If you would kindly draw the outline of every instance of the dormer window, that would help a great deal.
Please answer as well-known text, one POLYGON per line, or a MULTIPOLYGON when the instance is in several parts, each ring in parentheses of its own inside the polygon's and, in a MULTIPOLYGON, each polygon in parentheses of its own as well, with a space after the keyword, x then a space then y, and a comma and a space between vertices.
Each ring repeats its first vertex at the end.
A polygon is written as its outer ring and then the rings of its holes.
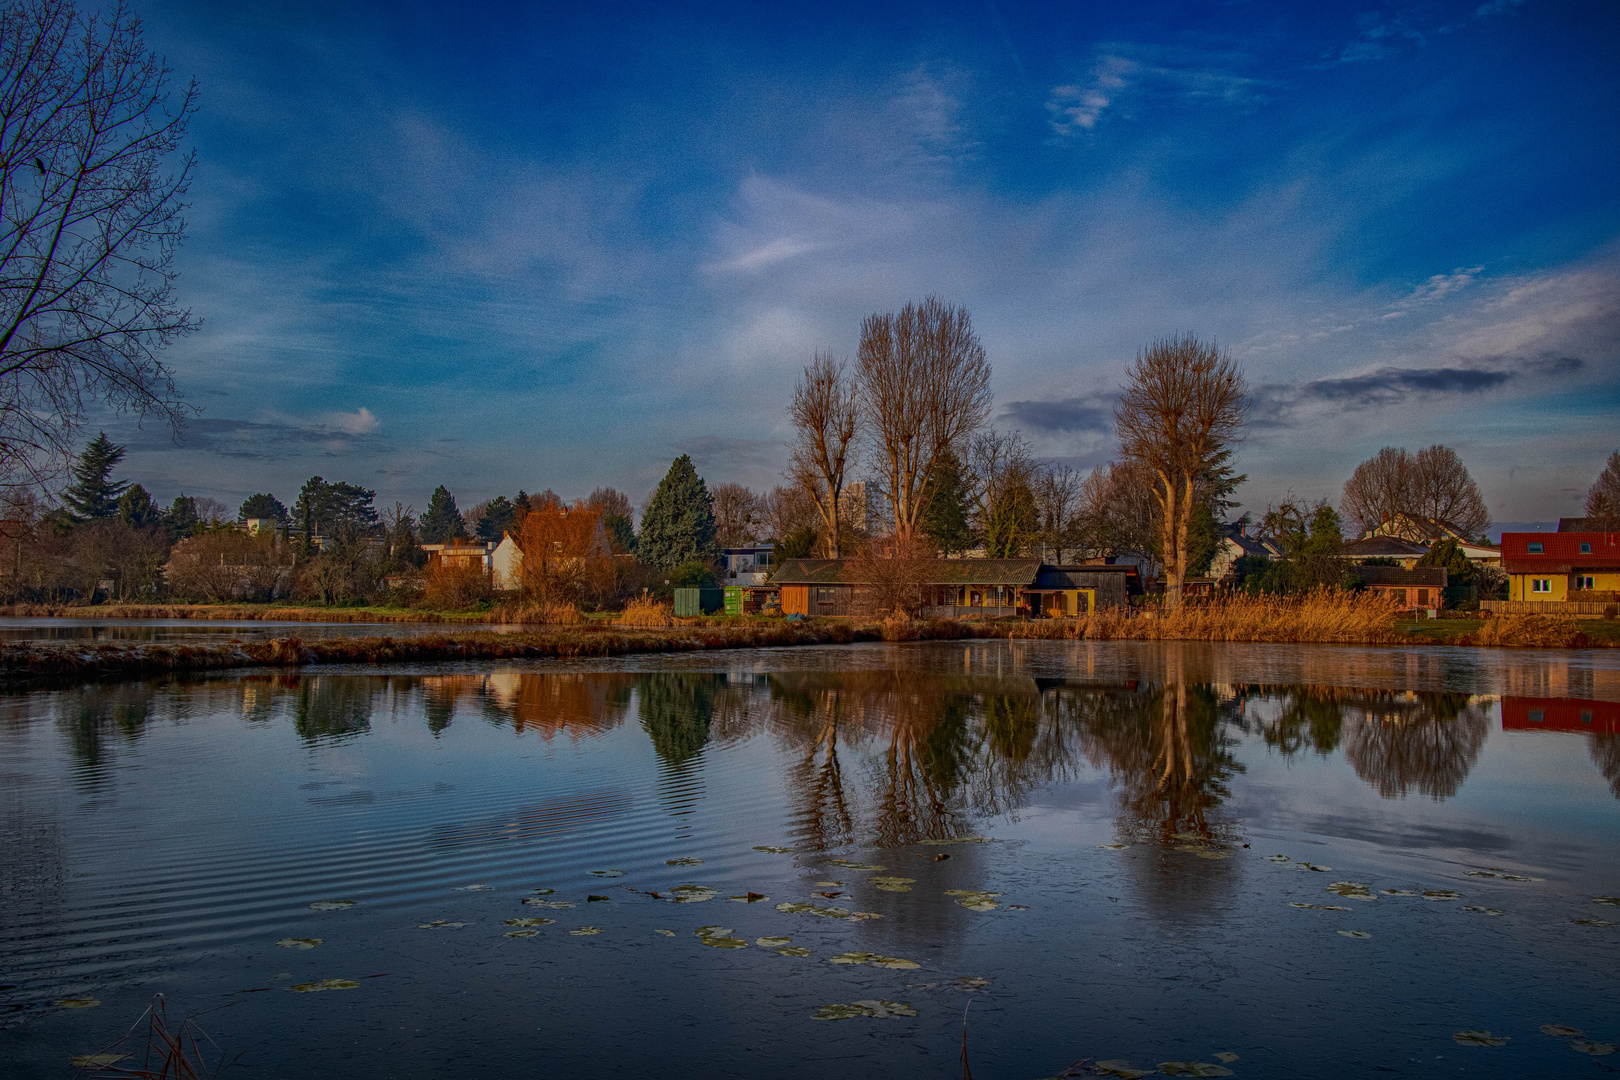
POLYGON ((1580 542, 1580 552, 1583 554, 1590 554, 1592 551, 1591 542, 1580 542))
POLYGON ((1542 542, 1529 542, 1527 546, 1528 553, 1540 554, 1544 552, 1544 546, 1542 542))

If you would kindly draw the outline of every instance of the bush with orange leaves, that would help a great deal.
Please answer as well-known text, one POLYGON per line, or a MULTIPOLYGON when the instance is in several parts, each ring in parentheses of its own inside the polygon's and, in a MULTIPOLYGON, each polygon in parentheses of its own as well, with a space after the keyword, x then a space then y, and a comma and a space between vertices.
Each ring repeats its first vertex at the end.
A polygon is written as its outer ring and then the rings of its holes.
POLYGON ((424 602, 427 607, 438 610, 460 610, 472 607, 492 596, 492 583, 489 571, 475 561, 468 565, 454 562, 447 564, 436 558, 430 562, 425 575, 424 602))
POLYGON ((544 605, 574 604, 582 600, 602 597, 612 590, 615 575, 611 551, 601 514, 580 501, 569 507, 556 502, 532 511, 525 517, 518 542, 523 555, 521 582, 525 599, 544 605))

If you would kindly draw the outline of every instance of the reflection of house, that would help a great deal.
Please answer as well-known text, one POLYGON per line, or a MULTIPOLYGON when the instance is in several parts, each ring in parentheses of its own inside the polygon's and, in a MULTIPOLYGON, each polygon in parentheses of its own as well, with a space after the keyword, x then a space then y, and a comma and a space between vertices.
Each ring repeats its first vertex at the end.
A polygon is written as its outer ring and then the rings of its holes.
POLYGON ((1443 606, 1443 591, 1447 584, 1447 570, 1442 567, 1411 568, 1376 566, 1357 566, 1353 572, 1364 584, 1368 591, 1395 598, 1399 607, 1404 610, 1438 609, 1443 606))
POLYGON ((1245 557, 1255 557, 1278 559, 1282 557, 1281 551, 1267 539, 1249 535, 1247 522, 1220 525, 1216 552, 1212 558, 1208 577, 1217 581, 1227 577, 1235 572, 1237 561, 1245 557))
POLYGON ((1531 730, 1611 734, 1620 734, 1620 704, 1612 702, 1562 698, 1537 698, 1508 696, 1501 700, 1503 730, 1531 730))
POLYGON ((1508 604, 1538 603, 1557 606, 1573 603, 1591 604, 1597 614, 1601 605, 1614 604, 1620 597, 1620 532, 1559 532, 1555 533, 1504 533, 1502 539, 1503 564, 1509 576, 1508 604))
MULTIPOLYGON (((913 562, 898 560, 894 573, 921 592, 925 616, 990 618, 1019 615, 1072 615, 1102 607, 1122 606, 1130 593, 1142 591, 1137 567, 1128 565, 1053 566, 1027 559, 942 559, 913 562)), ((772 581, 781 591, 782 612, 790 614, 848 616, 864 613, 864 595, 877 587, 857 576, 872 569, 871 562, 864 571, 852 560, 794 559, 783 561, 772 581)))

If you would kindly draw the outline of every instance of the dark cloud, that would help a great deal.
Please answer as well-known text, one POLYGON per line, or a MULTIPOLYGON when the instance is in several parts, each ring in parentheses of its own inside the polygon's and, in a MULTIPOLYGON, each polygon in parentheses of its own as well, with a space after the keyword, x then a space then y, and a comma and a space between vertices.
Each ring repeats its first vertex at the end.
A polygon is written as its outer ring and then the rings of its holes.
POLYGON ((1053 401, 1015 401, 1007 405, 1004 414, 1021 428, 1050 433, 1107 433, 1113 429, 1113 404, 1096 398, 1074 397, 1053 401))
POLYGON ((675 444, 675 449, 691 456, 700 473, 713 468, 727 472, 765 469, 779 469, 786 456, 786 450, 778 440, 734 438, 717 436, 700 436, 675 444))
POLYGON ((335 456, 349 451, 362 442, 376 443, 377 436, 347 432, 327 426, 307 427, 291 424, 267 423, 221 418, 196 417, 188 420, 178 442, 169 438, 166 429, 143 429, 122 440, 129 449, 137 451, 199 451, 237 459, 274 460, 306 456, 335 456))

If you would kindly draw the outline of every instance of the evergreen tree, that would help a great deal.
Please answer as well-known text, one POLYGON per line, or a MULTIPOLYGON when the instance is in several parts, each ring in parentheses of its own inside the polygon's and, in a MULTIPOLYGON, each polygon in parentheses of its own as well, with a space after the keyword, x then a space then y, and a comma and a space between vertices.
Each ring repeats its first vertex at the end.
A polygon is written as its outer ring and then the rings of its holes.
POLYGON ((489 542, 499 542, 506 531, 513 528, 517 511, 516 504, 504 496, 498 496, 486 505, 484 512, 477 522, 476 534, 479 539, 489 542))
POLYGON ((195 504, 195 500, 182 494, 175 498, 168 513, 168 522, 171 533, 178 539, 193 535, 200 523, 195 504))
POLYGON ((441 544, 455 538, 463 538, 467 536, 465 523, 457 507, 455 498, 444 485, 439 485, 432 494, 428 508, 421 518, 419 524, 419 533, 422 543, 441 544))
POLYGON ((1432 546, 1415 564, 1420 567, 1444 567, 1447 571, 1448 586, 1463 586, 1473 584, 1474 569, 1457 541, 1451 538, 1447 538, 1432 546))
POLYGON ((123 494, 117 503, 118 516, 126 523, 136 528, 140 528, 161 523, 164 517, 163 511, 140 484, 133 484, 123 494))
POLYGON ((118 513, 118 501, 127 486, 127 482, 113 482, 110 475, 126 454, 126 448, 113 444, 102 431, 86 447, 71 470, 73 482, 63 494, 73 521, 81 522, 112 517, 118 513))
POLYGON ((238 522, 244 522, 250 519, 272 519, 278 522, 289 521, 289 511, 272 494, 260 493, 251 496, 241 504, 237 518, 238 522))
POLYGON ((926 489, 927 504, 922 516, 921 525, 924 532, 941 553, 960 553, 974 546, 970 524, 969 486, 959 460, 953 452, 946 451, 935 465, 926 489))
POLYGON ((374 505, 375 491, 343 482, 329 483, 315 475, 301 488, 299 498, 294 508, 294 516, 304 533, 306 547, 313 536, 350 539, 373 533, 379 524, 379 516, 374 505))
POLYGON ((698 476, 689 455, 683 455, 675 460, 655 491, 642 517, 642 526, 638 542, 638 554, 643 561, 665 568, 671 568, 690 561, 715 562, 719 556, 711 497, 702 478, 698 476))

